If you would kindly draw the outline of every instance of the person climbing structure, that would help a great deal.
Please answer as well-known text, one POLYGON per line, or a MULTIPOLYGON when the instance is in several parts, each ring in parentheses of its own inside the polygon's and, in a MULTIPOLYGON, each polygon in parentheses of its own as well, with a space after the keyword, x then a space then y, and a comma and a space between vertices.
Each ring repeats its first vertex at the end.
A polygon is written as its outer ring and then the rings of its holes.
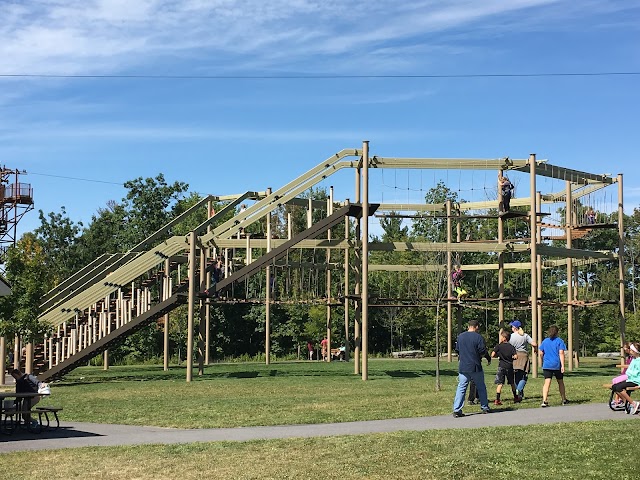
POLYGON ((513 184, 510 181, 505 175, 504 177, 501 170, 498 174, 498 178, 500 189, 500 193, 501 199, 500 203, 499 208, 500 213, 503 214, 510 211, 510 202, 514 188, 513 184))
POLYGON ((456 265, 451 275, 451 279, 453 287, 453 289, 457 296, 457 299, 460 303, 469 293, 464 289, 462 284, 464 277, 464 273, 460 265, 456 265))

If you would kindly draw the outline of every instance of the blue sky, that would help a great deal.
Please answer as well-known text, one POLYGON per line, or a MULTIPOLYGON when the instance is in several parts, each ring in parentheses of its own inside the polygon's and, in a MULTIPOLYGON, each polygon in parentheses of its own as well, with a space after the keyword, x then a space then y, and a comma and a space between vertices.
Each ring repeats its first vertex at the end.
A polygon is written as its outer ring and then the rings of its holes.
MULTIPOLYGON (((343 148, 359 148, 363 139, 371 141, 371 153, 383 156, 495 158, 506 156, 525 159, 531 151, 555 164, 596 173, 624 173, 626 213, 640 204, 640 180, 633 170, 637 163, 640 100, 639 75, 497 78, 343 78, 350 75, 427 75, 640 72, 640 1, 584 0, 437 1, 357 0, 47 0, 27 2, 0 0, 0 164, 29 172, 21 180, 33 184, 36 210, 57 211, 64 205, 73 221, 86 221, 109 200, 121 200, 126 190, 117 184, 139 176, 150 177, 162 172, 169 181, 186 181, 193 192, 226 194, 280 187, 343 148), (45 75, 256 76, 337 76, 320 79, 41 78, 45 75), (112 183, 89 182, 60 177, 91 179, 112 183)), ((494 176, 476 175, 471 186, 455 172, 399 173, 372 178, 372 187, 382 200, 418 201, 440 178, 459 190, 468 201, 485 185, 494 189, 494 176)), ((336 186, 336 199, 353 198, 353 174, 326 182, 336 186)), ((20 224, 21 233, 39 224, 33 211, 20 224)))

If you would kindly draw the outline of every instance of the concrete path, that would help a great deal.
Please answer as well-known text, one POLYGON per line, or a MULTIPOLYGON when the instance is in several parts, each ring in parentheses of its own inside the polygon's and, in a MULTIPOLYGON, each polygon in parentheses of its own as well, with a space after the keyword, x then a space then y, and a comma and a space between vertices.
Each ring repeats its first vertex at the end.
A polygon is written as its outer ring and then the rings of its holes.
POLYGON ((223 441, 243 441, 259 439, 269 439, 352 435, 384 432, 433 430, 558 423, 597 420, 607 420, 640 419, 640 414, 632 417, 622 412, 613 412, 604 404, 581 404, 546 408, 514 410, 507 409, 497 410, 488 415, 475 413, 462 418, 454 418, 450 415, 440 416, 323 424, 206 429, 183 429, 69 422, 62 421, 60 429, 36 434, 21 431, 11 435, 0 435, 0 452, 69 448, 92 446, 109 446, 147 444, 166 444, 223 441))

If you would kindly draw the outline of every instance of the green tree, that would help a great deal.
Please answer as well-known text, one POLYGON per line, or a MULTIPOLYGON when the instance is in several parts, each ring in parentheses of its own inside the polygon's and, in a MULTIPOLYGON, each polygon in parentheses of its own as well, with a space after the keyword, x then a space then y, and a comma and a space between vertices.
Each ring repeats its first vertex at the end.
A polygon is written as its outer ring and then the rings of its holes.
POLYGON ((45 332, 45 326, 36 321, 40 311, 39 305, 44 294, 53 286, 47 263, 47 257, 42 246, 33 233, 27 233, 17 242, 16 246, 9 249, 7 255, 5 275, 12 289, 12 295, 0 298, 0 309, 2 316, 0 323, 0 334, 7 336, 19 335, 28 341, 45 332))
POLYGON ((34 231, 35 236, 45 255, 45 263, 49 274, 54 278, 54 284, 69 276, 84 265, 80 252, 80 236, 83 226, 81 222, 76 223, 69 218, 63 205, 59 213, 51 212, 45 215, 41 209, 39 213, 40 225, 34 231))
POLYGON ((123 238, 126 248, 130 248, 141 242, 169 222, 174 216, 173 208, 188 188, 188 184, 177 181, 170 185, 166 182, 164 175, 160 173, 154 178, 139 178, 128 181, 123 185, 129 190, 123 201, 123 207, 126 212, 126 228, 123 233, 123 238))

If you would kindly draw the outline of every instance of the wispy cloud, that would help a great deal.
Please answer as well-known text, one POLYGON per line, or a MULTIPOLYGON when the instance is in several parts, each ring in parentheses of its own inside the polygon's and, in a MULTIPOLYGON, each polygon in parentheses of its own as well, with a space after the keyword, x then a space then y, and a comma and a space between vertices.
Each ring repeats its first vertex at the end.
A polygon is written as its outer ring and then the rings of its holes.
MULTIPOLYGON (((528 17, 535 18, 541 7, 553 7, 554 18, 576 8, 570 0, 486 0, 481 2, 468 0, 427 0, 410 2, 355 0, 186 0, 173 2, 161 0, 43 0, 38 2, 3 2, 0 6, 0 64, 4 74, 80 74, 125 72, 180 73, 166 67, 168 58, 174 66, 182 60, 199 58, 201 71, 219 71, 223 70, 243 71, 248 68, 311 71, 329 64, 337 71, 354 66, 354 59, 365 61, 375 59, 369 66, 380 72, 400 68, 409 69, 416 66, 415 48, 450 48, 432 34, 460 29, 473 30, 474 25, 520 12, 528 13, 517 20, 503 21, 505 29, 511 23, 525 29, 528 17)), ((604 8, 610 2, 590 0, 591 8, 604 8)))
POLYGON ((355 129, 350 130, 336 129, 305 129, 223 128, 215 126, 207 127, 200 126, 188 127, 183 125, 149 126, 114 124, 94 124, 88 125, 70 125, 46 124, 34 125, 32 130, 0 130, 0 139, 10 146, 12 141, 22 142, 36 140, 46 146, 47 141, 54 140, 74 139, 78 141, 90 141, 101 140, 112 141, 171 142, 183 140, 187 141, 210 140, 240 140, 288 142, 318 140, 352 141, 372 136, 378 139, 402 139, 423 138, 433 135, 440 135, 437 131, 432 132, 404 130, 383 130, 375 132, 355 129))

